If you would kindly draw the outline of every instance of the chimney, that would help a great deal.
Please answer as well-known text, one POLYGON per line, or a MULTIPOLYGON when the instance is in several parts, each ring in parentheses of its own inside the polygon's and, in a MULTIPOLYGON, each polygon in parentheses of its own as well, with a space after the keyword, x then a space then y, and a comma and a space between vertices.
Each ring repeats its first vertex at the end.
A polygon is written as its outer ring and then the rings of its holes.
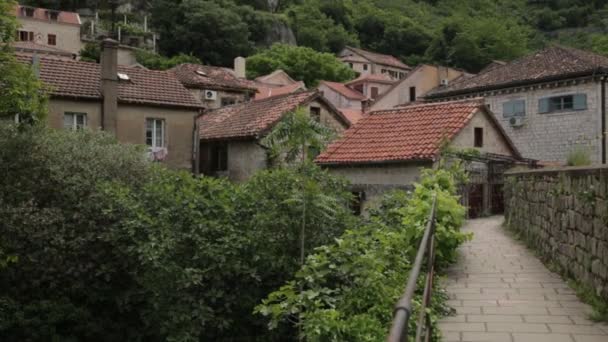
POLYGON ((104 39, 101 44, 101 88, 103 100, 102 115, 102 129, 111 133, 116 134, 117 111, 118 92, 117 57, 118 42, 111 39, 104 39))
POLYGON ((234 60, 234 69, 235 75, 239 78, 246 78, 246 59, 243 57, 238 56, 234 60))

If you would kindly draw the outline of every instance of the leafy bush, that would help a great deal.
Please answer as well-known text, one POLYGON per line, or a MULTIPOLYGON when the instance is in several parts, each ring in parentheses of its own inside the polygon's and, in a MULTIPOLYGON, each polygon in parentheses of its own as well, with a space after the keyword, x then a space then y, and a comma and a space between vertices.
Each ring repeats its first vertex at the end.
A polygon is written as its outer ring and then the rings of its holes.
POLYGON ((135 53, 137 62, 147 68, 154 70, 165 70, 170 69, 180 64, 187 63, 201 64, 201 62, 198 58, 191 55, 181 54, 176 55, 170 58, 162 56, 153 52, 145 50, 138 49, 135 53))
MULTIPOLYGON (((291 323, 299 327, 302 337, 310 341, 377 341, 385 338, 392 316, 392 308, 402 293, 428 218, 433 194, 437 194, 437 262, 439 266, 445 265, 454 259, 456 247, 467 239, 468 235, 458 232, 466 214, 455 193, 454 174, 447 170, 424 170, 420 184, 416 185, 414 192, 406 198, 401 194, 390 194, 378 210, 373 211, 371 221, 360 228, 349 230, 333 244, 317 248, 316 253, 308 257, 305 264, 291 281, 273 293, 256 308, 256 312, 270 318, 269 328, 273 329, 282 324, 291 323), (403 203, 399 209, 392 207, 398 203, 403 203)), ((442 304, 446 297, 438 290, 433 299, 431 310, 434 322, 437 316, 449 310, 442 304)), ((416 297, 414 306, 419 307, 420 298, 416 297)))

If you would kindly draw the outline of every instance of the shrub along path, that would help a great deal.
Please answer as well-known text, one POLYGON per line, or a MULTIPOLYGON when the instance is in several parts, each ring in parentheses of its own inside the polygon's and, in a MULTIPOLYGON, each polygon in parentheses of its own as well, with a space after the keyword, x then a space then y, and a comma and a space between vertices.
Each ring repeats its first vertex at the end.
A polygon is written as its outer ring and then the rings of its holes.
POLYGON ((474 239, 460 247, 459 261, 448 271, 447 289, 450 296, 449 304, 457 310, 456 316, 447 317, 440 322, 439 326, 443 334, 443 341, 540 342, 608 342, 608 325, 593 322, 587 319, 592 308, 578 300, 574 292, 560 276, 548 270, 523 244, 516 241, 502 229, 503 216, 492 217, 468 221, 463 230, 474 232, 474 239))

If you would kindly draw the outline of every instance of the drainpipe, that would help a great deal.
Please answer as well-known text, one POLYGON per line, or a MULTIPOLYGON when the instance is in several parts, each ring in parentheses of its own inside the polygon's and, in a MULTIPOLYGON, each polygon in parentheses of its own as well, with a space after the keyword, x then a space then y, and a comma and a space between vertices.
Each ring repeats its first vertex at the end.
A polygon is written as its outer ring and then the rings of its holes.
POLYGON ((606 164, 606 137, 608 133, 606 126, 606 76, 601 77, 601 154, 601 158, 602 164, 606 164))

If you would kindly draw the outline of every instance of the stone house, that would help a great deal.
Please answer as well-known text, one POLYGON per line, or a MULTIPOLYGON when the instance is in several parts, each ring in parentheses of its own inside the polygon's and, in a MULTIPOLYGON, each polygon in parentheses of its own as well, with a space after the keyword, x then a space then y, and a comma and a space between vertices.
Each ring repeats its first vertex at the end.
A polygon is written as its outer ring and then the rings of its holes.
POLYGON ((257 93, 255 95, 255 100, 259 100, 270 97, 292 93, 299 91, 303 91, 308 90, 303 82, 292 79, 285 71, 279 69, 267 75, 264 75, 254 79, 253 83, 257 89, 257 93))
POLYGON ((606 142, 606 78, 608 74, 608 58, 590 52, 558 46, 553 46, 507 63, 493 63, 473 77, 456 80, 445 86, 441 86, 428 93, 426 99, 433 101, 484 96, 485 103, 496 115, 498 121, 525 157, 546 161, 564 163, 571 152, 579 148, 585 148, 594 163, 606 163, 606 150, 608 146, 606 142))
POLYGON ((38 71, 40 79, 49 88, 48 126, 59 129, 99 129, 110 132, 122 143, 148 145, 148 155, 151 159, 165 162, 170 168, 191 169, 193 157, 193 137, 196 117, 201 109, 200 104, 172 73, 165 71, 156 71, 117 65, 117 49, 118 43, 112 40, 105 40, 102 44, 102 55, 101 64, 41 56, 33 57, 27 54, 17 54, 17 58, 24 63, 32 63, 38 71))
POLYGON ((257 91, 256 85, 245 78, 245 63, 242 57, 235 58, 235 70, 228 68, 187 63, 176 66, 169 71, 191 92, 194 97, 200 101, 205 109, 216 109, 225 106, 238 103, 247 102, 254 98, 257 91))
POLYGON ((346 86, 362 94, 372 102, 381 96, 394 85, 397 81, 385 74, 364 74, 351 81, 345 83, 346 86))
POLYGON ((363 115, 363 109, 365 105, 369 100, 365 95, 358 91, 353 89, 342 83, 325 81, 321 81, 316 89, 323 94, 323 96, 345 116, 346 116, 351 124, 355 124, 363 115))
POLYGON ((305 91, 291 94, 270 97, 266 99, 232 105, 202 113, 197 120, 198 141, 199 141, 196 164, 196 173, 212 176, 221 176, 237 182, 246 180, 259 170, 264 169, 268 166, 267 149, 260 144, 260 140, 288 113, 300 108, 304 108, 316 120, 340 132, 349 127, 349 123, 336 108, 331 105, 318 91, 305 91))
POLYGON ((393 84, 387 89, 381 92, 380 96, 375 98, 369 105, 367 109, 371 111, 392 108, 396 106, 414 102, 425 95, 429 91, 434 89, 443 84, 446 85, 453 81, 463 77, 467 77, 471 76, 460 70, 442 66, 421 64, 408 73, 404 78, 393 84))
POLYGON ((19 26, 16 36, 16 41, 30 43, 30 48, 37 46, 47 47, 53 50, 57 50, 77 56, 82 48, 80 37, 80 29, 81 21, 79 16, 76 12, 58 11, 48 9, 17 5, 14 12, 18 22, 19 26))
POLYGON ((410 67, 402 62, 397 58, 393 56, 377 53, 357 48, 347 46, 338 54, 338 58, 344 63, 356 72, 358 76, 365 74, 385 74, 394 79, 402 79, 411 69, 410 67))
MULTIPOLYGON (((346 131, 343 136, 329 145, 327 149, 316 158, 315 162, 328 169, 331 173, 347 178, 351 183, 353 192, 359 200, 358 208, 363 211, 384 193, 393 189, 409 189, 418 178, 422 167, 432 167, 438 160, 441 145, 447 142, 449 147, 458 149, 473 148, 481 153, 512 158, 519 158, 519 153, 490 112, 479 99, 471 100, 409 105, 392 109, 372 112, 363 117, 358 123, 346 131)), ((482 191, 485 197, 480 200, 489 206, 489 194, 492 190, 486 187, 482 191)))

